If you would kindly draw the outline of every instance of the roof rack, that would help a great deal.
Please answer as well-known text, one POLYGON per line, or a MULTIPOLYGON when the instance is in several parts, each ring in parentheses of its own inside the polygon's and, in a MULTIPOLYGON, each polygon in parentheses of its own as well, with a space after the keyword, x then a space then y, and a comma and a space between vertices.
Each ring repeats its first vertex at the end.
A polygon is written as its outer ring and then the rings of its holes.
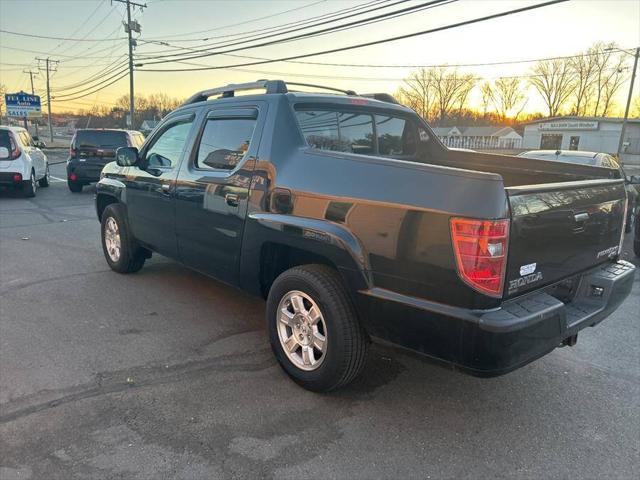
POLYGON ((347 95, 357 95, 355 91, 351 90, 344 90, 331 87, 313 84, 290 82, 288 84, 281 80, 268 80, 262 79, 254 82, 237 84, 230 84, 222 87, 218 87, 201 91, 195 94, 186 100, 182 105, 187 105, 207 100, 210 96, 221 95, 221 98, 227 98, 234 97, 236 91, 242 91, 260 89, 265 89, 265 94, 288 93, 287 85, 291 85, 318 88, 343 93, 347 95))
POLYGON ((362 97, 373 98, 373 99, 389 103, 397 104, 401 104, 391 95, 387 93, 369 93, 367 94, 363 94, 361 95, 362 97))

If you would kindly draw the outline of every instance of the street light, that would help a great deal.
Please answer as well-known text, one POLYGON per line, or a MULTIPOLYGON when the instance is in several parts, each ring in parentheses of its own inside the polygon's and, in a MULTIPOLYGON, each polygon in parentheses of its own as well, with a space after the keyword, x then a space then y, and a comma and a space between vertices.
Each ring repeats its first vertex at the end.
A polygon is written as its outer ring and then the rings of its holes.
MULTIPOLYGON (((634 62, 627 101, 621 130, 617 152, 618 158, 622 165, 622 159, 621 157, 628 117, 631 102, 637 67, 639 56, 640 58, 640 47, 635 48, 634 62)), ((632 54, 624 50, 619 50, 625 54, 632 55, 632 54)), ((613 48, 605 49, 605 50, 609 51, 613 50, 613 48)))

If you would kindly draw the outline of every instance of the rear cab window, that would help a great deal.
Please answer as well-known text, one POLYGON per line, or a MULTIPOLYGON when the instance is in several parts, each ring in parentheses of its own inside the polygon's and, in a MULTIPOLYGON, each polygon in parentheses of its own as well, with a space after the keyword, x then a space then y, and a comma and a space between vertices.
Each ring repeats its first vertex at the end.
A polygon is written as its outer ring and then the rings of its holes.
POLYGON ((366 155, 373 155, 412 160, 416 160, 417 149, 419 138, 429 138, 425 130, 418 137, 419 127, 414 122, 402 116, 391 113, 385 113, 354 111, 341 108, 332 109, 296 107, 296 116, 302 133, 308 145, 313 148, 324 150, 345 152, 366 155))
POLYGON ((99 149, 104 150, 114 150, 120 147, 128 146, 127 137, 127 133, 123 131, 95 130, 79 130, 76 134, 74 143, 75 148, 81 150, 95 150, 99 149))

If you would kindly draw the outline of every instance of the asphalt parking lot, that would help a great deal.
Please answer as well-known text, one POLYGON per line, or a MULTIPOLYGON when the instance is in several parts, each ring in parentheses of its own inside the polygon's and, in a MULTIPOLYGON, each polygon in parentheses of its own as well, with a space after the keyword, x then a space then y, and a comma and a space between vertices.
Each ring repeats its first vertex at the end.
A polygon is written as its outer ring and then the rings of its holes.
MULTIPOLYGON (((582 332, 575 348, 563 348, 507 376, 483 380, 452 372, 399 350, 374 346, 364 375, 350 387, 326 396, 300 390, 275 364, 264 332, 264 303, 156 255, 138 274, 123 276, 109 271, 100 247, 99 226, 93 210, 93 187, 80 194, 70 194, 64 182, 55 178, 49 189, 40 189, 35 200, 0 192, 0 479, 133 478, 137 479, 274 478, 635 478, 640 468, 640 279, 637 274, 633 292, 618 311, 598 327, 582 332)), ((64 163, 52 166, 52 176, 64 180, 64 163)), ((65 150, 48 153, 51 162, 65 160, 65 150)), ((624 256, 633 260, 628 235, 624 256)))

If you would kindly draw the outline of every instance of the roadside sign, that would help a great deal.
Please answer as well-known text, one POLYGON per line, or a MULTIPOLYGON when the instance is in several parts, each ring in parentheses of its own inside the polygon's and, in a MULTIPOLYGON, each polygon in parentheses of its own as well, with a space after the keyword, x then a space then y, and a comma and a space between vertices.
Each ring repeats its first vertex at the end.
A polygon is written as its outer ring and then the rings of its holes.
POLYGON ((42 117, 40 96, 28 94, 24 92, 17 92, 19 93, 5 94, 5 102, 7 110, 7 115, 11 117, 26 118, 37 118, 42 117))

